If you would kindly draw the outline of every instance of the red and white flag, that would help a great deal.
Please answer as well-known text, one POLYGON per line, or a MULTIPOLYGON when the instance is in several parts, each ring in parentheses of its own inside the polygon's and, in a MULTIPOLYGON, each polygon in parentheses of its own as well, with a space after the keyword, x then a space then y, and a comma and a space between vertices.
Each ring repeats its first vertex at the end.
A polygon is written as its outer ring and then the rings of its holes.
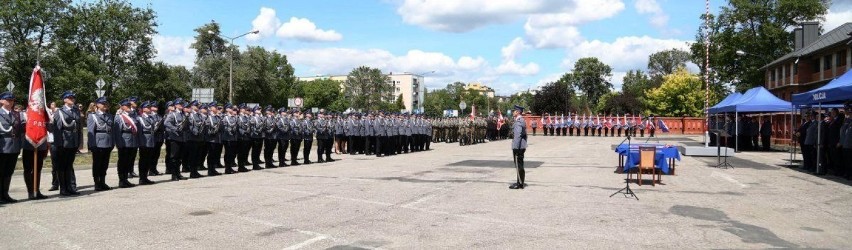
POLYGON ((45 92, 45 87, 42 76, 40 66, 36 66, 32 72, 29 90, 28 101, 26 128, 26 134, 24 138, 36 148, 46 141, 47 133, 48 115, 46 111, 45 92))

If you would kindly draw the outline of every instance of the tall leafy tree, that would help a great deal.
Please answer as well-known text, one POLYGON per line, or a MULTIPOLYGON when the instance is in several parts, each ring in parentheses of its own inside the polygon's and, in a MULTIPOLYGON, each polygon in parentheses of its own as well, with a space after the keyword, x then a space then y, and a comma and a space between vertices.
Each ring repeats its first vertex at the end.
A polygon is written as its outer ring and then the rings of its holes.
POLYGON ((665 50, 654 53, 649 56, 648 66, 647 64, 649 78, 652 80, 652 87, 655 88, 661 84, 664 76, 671 74, 679 67, 686 67, 686 63, 690 61, 691 57, 690 52, 674 48, 674 49, 665 50))
MULTIPOLYGON (((697 75, 689 73, 685 68, 679 68, 673 73, 664 77, 664 81, 661 86, 647 92, 646 105, 652 113, 656 115, 669 116, 679 116, 683 115, 697 117, 702 116, 704 112, 704 102, 705 98, 704 89, 704 84, 701 78, 697 75)), ((721 96, 711 92, 709 103, 717 103, 721 96)))
POLYGON ((129 81, 115 89, 115 96, 121 97, 134 95, 145 100, 156 100, 162 102, 173 99, 177 97, 188 97, 190 94, 190 86, 188 85, 191 75, 190 71, 183 66, 174 66, 168 65, 162 62, 150 63, 140 66, 133 81, 129 81))
POLYGON ((345 96, 349 101, 351 107, 356 109, 373 110, 381 110, 385 105, 383 104, 393 100, 393 88, 390 83, 390 78, 382 73, 379 69, 362 66, 352 70, 348 75, 344 84, 345 96))
POLYGON ((640 97, 644 96, 645 91, 649 90, 657 86, 652 86, 651 80, 643 71, 639 70, 629 70, 623 78, 623 82, 621 91, 625 93, 629 93, 635 96, 640 97))
POLYGON ((67 18, 71 0, 45 0, 41 1, 19 0, 3 0, 0 10, 0 85, 5 86, 7 82, 12 82, 17 86, 13 92, 18 96, 24 96, 28 90, 29 79, 37 60, 42 60, 45 71, 52 72, 55 68, 55 55, 56 44, 53 39, 62 19, 67 18))
MULTIPOLYGON (((61 20, 54 39, 59 49, 57 55, 60 62, 54 72, 54 86, 62 90, 69 89, 77 91, 78 101, 87 102, 93 100, 96 79, 101 78, 106 81, 106 95, 110 96, 116 87, 133 80, 141 67, 147 64, 154 55, 154 50, 151 38, 156 32, 155 12, 151 9, 134 7, 129 2, 121 0, 99 0, 101 1, 83 3, 70 8, 69 16, 61 20)), ((60 93, 53 93, 57 98, 60 93)))
POLYGON ((569 83, 588 101, 587 105, 597 103, 601 96, 608 93, 613 86, 611 82, 611 75, 612 68, 594 57, 588 57, 586 58, 580 58, 574 65, 573 72, 563 75, 559 81, 569 83))
MULTIPOLYGON (((705 54, 705 35, 709 34, 710 48, 711 76, 715 82, 733 82, 738 90, 743 90, 760 85, 764 82, 764 72, 760 70, 761 67, 793 50, 793 41, 789 32, 801 22, 812 20, 823 20, 829 4, 828 0, 730 0, 727 6, 723 6, 718 16, 710 16, 711 20, 709 25, 702 24, 696 36, 696 42, 691 45, 693 61, 700 65, 704 74, 705 54), (739 56, 735 53, 739 49, 749 54, 745 56, 739 56)), ((705 20, 702 14, 701 21, 705 20)))
POLYGON ((427 93, 424 98, 424 110, 426 115, 430 116, 435 117, 443 115, 443 110, 454 109, 453 105, 453 99, 447 89, 437 89, 427 93))
POLYGON ((562 81, 558 81, 554 82, 551 82, 543 86, 535 95, 530 104, 530 108, 533 112, 541 114, 546 113, 556 114, 559 113, 563 113, 567 114, 568 112, 578 110, 578 108, 573 100, 575 96, 573 90, 568 87, 568 82, 562 81))
POLYGON ((303 96, 305 103, 305 107, 331 108, 341 95, 341 91, 340 82, 328 79, 319 79, 317 80, 300 82, 299 87, 300 85, 304 94, 303 96))

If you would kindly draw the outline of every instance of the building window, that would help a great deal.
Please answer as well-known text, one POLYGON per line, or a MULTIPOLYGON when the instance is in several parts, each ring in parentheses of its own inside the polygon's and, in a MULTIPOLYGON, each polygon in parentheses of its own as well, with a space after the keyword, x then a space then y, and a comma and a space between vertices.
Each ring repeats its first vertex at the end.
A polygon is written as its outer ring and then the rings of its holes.
POLYGON ((820 70, 820 61, 819 59, 815 59, 814 61, 813 59, 812 65, 813 73, 817 73, 822 70, 820 70))
POLYGON ((842 53, 844 52, 838 52, 836 55, 836 66, 846 65, 846 58, 842 53))
POLYGON ((824 61, 823 70, 827 70, 831 69, 832 65, 831 66, 832 61, 831 59, 832 55, 828 55, 824 57, 824 61))
POLYGON ((770 81, 775 81, 776 79, 776 74, 774 73, 777 71, 773 69, 770 74, 770 81))

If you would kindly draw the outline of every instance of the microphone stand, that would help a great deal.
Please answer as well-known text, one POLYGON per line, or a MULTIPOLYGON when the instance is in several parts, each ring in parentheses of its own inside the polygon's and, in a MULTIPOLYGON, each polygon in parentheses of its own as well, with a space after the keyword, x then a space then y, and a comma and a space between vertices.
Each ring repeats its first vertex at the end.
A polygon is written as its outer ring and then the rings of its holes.
MULTIPOLYGON (((626 186, 609 196, 612 197, 617 194, 621 193, 627 198, 631 196, 637 200, 639 200, 637 196, 635 194, 631 189, 629 185, 630 179, 630 175, 629 170, 625 169, 624 168, 626 168, 626 162, 623 167, 624 171, 627 175, 626 184, 626 186)), ((623 145, 624 141, 627 141, 628 148, 626 154, 627 154, 627 158, 629 158, 631 147, 631 136, 627 134, 627 138, 618 145, 623 145)))

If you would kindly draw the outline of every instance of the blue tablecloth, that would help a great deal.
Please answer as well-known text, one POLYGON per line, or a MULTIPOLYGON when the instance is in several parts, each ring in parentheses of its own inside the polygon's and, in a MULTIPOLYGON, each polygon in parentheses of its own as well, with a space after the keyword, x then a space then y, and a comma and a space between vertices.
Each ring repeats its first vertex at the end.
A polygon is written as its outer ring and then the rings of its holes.
POLYGON ((629 148, 629 154, 625 154, 628 152, 628 145, 621 145, 617 147, 615 151, 621 156, 626 156, 626 159, 624 163, 624 171, 626 172, 633 168, 636 168, 639 163, 640 156, 639 155, 639 146, 655 146, 656 148, 655 158, 654 162, 656 167, 664 173, 668 174, 670 170, 669 167, 668 160, 673 159, 680 161, 680 155, 677 148, 656 144, 632 144, 629 148))

